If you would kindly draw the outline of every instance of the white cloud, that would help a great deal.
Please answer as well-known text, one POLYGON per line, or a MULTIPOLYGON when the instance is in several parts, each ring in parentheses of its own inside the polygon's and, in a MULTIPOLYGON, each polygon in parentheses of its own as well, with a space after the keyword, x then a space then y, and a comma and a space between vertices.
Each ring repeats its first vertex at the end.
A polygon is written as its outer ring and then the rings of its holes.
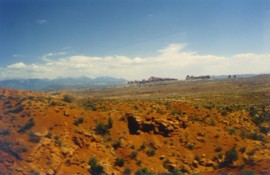
POLYGON ((18 63, 17 63, 10 65, 7 66, 8 69, 20 69, 28 67, 24 64, 25 63, 20 62, 18 63))
POLYGON ((25 64, 21 62, 13 64, 1 69, 0 76, 1 79, 12 78, 46 78, 67 77, 90 76, 88 77, 105 76, 123 77, 130 80, 146 78, 150 76, 156 76, 178 78, 183 79, 187 74, 192 75, 204 75, 208 74, 212 75, 229 74, 256 73, 269 73, 270 58, 270 54, 264 54, 244 53, 226 57, 214 55, 204 55, 193 52, 189 52, 185 51, 185 44, 172 44, 167 47, 157 52, 157 55, 146 57, 137 57, 133 58, 126 56, 117 55, 115 56, 97 57, 86 55, 78 55, 68 56, 66 52, 52 53, 48 53, 42 57, 44 62, 41 64, 25 64))
POLYGON ((48 23, 47 22, 47 20, 45 19, 40 19, 36 20, 37 23, 41 25, 48 23))

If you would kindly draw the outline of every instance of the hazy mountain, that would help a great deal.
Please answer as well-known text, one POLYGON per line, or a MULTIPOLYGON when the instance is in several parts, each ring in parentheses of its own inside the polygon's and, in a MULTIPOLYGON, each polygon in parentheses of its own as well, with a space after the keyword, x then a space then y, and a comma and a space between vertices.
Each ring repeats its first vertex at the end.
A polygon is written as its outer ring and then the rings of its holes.
POLYGON ((121 78, 107 77, 98 77, 94 79, 93 79, 86 77, 79 77, 77 78, 59 78, 51 80, 47 79, 16 79, 4 80, 0 81, 0 87, 5 88, 10 88, 26 90, 49 90, 62 89, 66 89, 78 87, 83 87, 99 85, 106 85, 123 84, 127 81, 126 80, 121 78))

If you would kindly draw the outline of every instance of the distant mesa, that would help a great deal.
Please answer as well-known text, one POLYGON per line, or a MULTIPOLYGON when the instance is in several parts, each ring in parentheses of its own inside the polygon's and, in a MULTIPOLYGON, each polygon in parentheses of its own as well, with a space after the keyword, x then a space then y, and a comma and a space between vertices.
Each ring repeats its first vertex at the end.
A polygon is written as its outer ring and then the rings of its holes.
POLYGON ((209 75, 196 76, 190 75, 192 76, 187 75, 186 78, 186 80, 200 80, 211 79, 211 76, 209 75))
POLYGON ((171 78, 163 78, 151 76, 151 77, 146 80, 144 79, 140 81, 134 80, 136 81, 128 81, 128 84, 141 84, 154 82, 169 81, 175 81, 179 79, 171 78))

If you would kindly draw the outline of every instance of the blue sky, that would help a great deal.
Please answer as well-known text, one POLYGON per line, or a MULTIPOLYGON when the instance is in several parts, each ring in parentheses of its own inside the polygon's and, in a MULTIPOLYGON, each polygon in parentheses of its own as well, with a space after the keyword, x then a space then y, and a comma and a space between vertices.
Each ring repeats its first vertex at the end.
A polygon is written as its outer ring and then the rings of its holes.
MULTIPOLYGON (((43 74, 35 72, 31 73, 33 65, 42 66, 59 63, 63 60, 69 61, 73 58, 89 58, 87 64, 95 70, 94 72, 83 71, 75 76, 92 76, 109 75, 124 77, 131 79, 137 78, 129 72, 122 76, 110 62, 106 63, 107 71, 101 69, 99 64, 94 64, 93 58, 97 57, 104 61, 108 57, 112 57, 112 62, 116 62, 120 56, 127 57, 132 63, 137 58, 147 61, 156 60, 161 57, 162 51, 173 47, 178 48, 178 52, 193 54, 194 58, 212 55, 218 58, 226 58, 231 59, 235 56, 242 54, 253 54, 253 57, 262 56, 264 61, 269 60, 268 55, 270 51, 270 1, 266 0, 139 0, 79 0, 75 1, 67 0, 0 0, 0 65, 1 71, 0 78, 5 79, 13 71, 13 78, 19 77, 20 71, 29 72, 23 77, 46 77, 45 67, 43 74)), ((141 63, 140 68, 132 67, 126 67, 126 71, 134 69, 141 72, 138 78, 154 74, 165 76, 182 77, 186 74, 190 74, 195 69, 194 73, 201 74, 221 74, 229 72, 236 73, 251 73, 249 69, 240 71, 227 68, 222 71, 216 68, 211 71, 197 71, 197 64, 201 64, 199 58, 196 63, 187 65, 181 75, 177 75, 177 67, 174 66, 175 72, 161 74, 163 67, 150 68, 141 63), (144 69, 152 69, 149 73, 144 69)), ((181 65, 185 65, 187 61, 178 55, 175 59, 166 61, 176 61, 181 65)), ((257 67, 255 73, 268 73, 263 68, 257 67)), ((72 76, 73 72, 62 71, 67 76, 72 76)), ((61 75, 48 74, 48 78, 53 78, 61 75)), ((217 62, 215 67, 220 67, 221 62, 217 62)), ((122 66, 122 74, 126 72, 122 66)), ((81 59, 76 59, 76 63, 81 59)))

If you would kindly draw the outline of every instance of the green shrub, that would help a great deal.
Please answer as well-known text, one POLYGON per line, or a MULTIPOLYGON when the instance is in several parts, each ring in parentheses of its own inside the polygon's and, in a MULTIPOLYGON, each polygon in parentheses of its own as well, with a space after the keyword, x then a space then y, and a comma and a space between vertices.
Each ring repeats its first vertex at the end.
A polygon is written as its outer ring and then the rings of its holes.
POLYGON ((270 132, 270 127, 259 126, 260 132, 266 135, 270 132))
POLYGON ((62 147, 63 145, 62 141, 59 135, 55 135, 54 137, 55 143, 58 147, 62 147))
MULTIPOLYGON (((161 175, 183 175, 185 174, 181 171, 177 169, 175 169, 169 172, 158 174, 161 175)), ((193 175, 195 175, 194 173, 193 175)))
POLYGON ((126 167, 125 166, 123 173, 123 175, 131 175, 131 173, 132 173, 130 168, 126 167))
POLYGON ((244 146, 243 148, 242 146, 239 150, 241 154, 242 152, 242 154, 246 151, 246 147, 244 146))
POLYGON ((78 126, 78 125, 83 123, 84 119, 83 117, 79 117, 75 119, 73 123, 74 125, 78 126))
POLYGON ((121 167, 125 166, 124 165, 124 159, 122 158, 117 158, 115 161, 115 165, 121 167))
POLYGON ((250 133, 245 135, 246 138, 259 141, 265 142, 266 141, 265 136, 259 133, 253 132, 255 133, 250 133))
POLYGON ((146 152, 147 155, 150 156, 154 156, 156 153, 156 149, 155 149, 151 147, 149 147, 146 152))
POLYGON ((215 152, 221 152, 222 151, 222 147, 217 147, 216 149, 215 147, 215 152))
POLYGON ((154 173, 149 170, 148 169, 144 167, 145 168, 142 168, 136 171, 135 174, 136 175, 153 175, 154 173))
POLYGON ((252 156, 256 153, 257 149, 256 148, 254 149, 253 149, 250 151, 246 153, 250 156, 252 156))
POLYGON ((132 151, 130 155, 130 158, 135 159, 137 157, 137 153, 139 152, 135 151, 132 151))
POLYGON ((249 170, 245 169, 241 171, 240 174, 241 175, 255 175, 255 172, 253 170, 249 170))
POLYGON ((223 110, 222 112, 221 110, 221 115, 224 116, 225 116, 229 113, 225 110, 223 110))
POLYGON ((108 129, 111 129, 113 125, 113 121, 111 117, 109 117, 108 120, 108 126, 107 124, 108 129))
POLYGON ((90 165, 89 172, 94 175, 99 175, 103 173, 104 173, 104 169, 103 166, 102 166, 97 162, 96 158, 92 157, 89 161, 88 164, 90 165))
POLYGON ((232 135, 236 133, 236 129, 234 128, 229 128, 228 131, 230 135, 232 135))
POLYGON ((31 169, 29 172, 29 175, 40 175, 40 173, 35 170, 31 169))
POLYGON ((112 145, 114 149, 116 149, 120 147, 121 145, 121 140, 119 139, 117 139, 112 145))
POLYGON ((65 96, 64 94, 63 101, 66 102, 70 103, 74 101, 76 99, 72 96, 67 94, 65 96))
POLYGON ((139 166, 141 165, 142 161, 140 160, 136 160, 136 165, 139 166))
POLYGON ((96 134, 100 135, 104 135, 109 133, 109 129, 108 126, 100 122, 98 122, 96 127, 95 130, 96 134))
POLYGON ((225 162, 224 160, 225 165, 230 165, 228 166, 232 165, 233 162, 237 160, 238 160, 238 152, 237 151, 234 147, 232 148, 226 152, 225 157, 225 162))
POLYGON ((139 149, 140 150, 144 150, 146 148, 146 144, 147 143, 143 142, 139 149))

